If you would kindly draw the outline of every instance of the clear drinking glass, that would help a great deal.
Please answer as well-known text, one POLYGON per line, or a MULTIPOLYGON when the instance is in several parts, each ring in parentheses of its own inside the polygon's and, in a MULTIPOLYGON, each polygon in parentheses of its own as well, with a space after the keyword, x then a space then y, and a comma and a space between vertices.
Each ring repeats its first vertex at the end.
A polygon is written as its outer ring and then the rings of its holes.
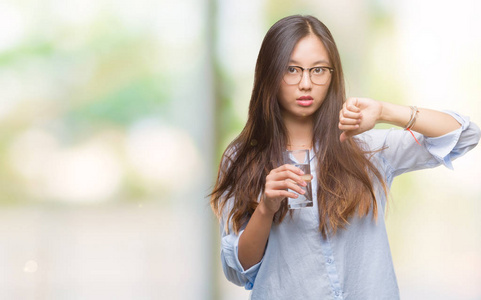
POLYGON ((312 195, 311 178, 310 164, 309 149, 302 149, 300 150, 288 150, 284 152, 283 156, 283 160, 285 164, 291 164, 301 169, 305 173, 301 177, 308 185, 304 187, 300 186, 304 191, 304 194, 300 194, 290 189, 287 191, 299 194, 298 198, 288 198, 288 205, 289 209, 297 209, 305 207, 312 207, 313 205, 312 195))

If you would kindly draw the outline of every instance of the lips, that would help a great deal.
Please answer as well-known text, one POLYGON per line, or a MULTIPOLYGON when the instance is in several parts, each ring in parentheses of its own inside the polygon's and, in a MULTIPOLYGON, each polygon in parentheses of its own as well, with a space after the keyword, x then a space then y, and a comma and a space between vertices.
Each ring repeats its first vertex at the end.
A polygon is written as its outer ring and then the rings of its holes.
POLYGON ((313 101, 313 98, 311 96, 307 95, 308 96, 302 96, 298 98, 297 99, 297 103, 301 106, 308 106, 312 105, 313 101))

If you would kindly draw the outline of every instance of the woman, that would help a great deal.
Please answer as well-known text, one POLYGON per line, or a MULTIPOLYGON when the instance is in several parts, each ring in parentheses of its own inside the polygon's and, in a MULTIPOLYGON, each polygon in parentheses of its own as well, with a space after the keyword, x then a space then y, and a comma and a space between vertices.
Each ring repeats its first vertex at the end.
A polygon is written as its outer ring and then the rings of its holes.
POLYGON ((399 294, 384 222, 384 211, 387 191, 395 176, 408 171, 432 167, 443 164, 451 168, 451 161, 473 148, 479 142, 480 129, 467 118, 451 112, 447 113, 413 107, 406 107, 364 98, 345 98, 343 74, 338 51, 329 30, 313 16, 291 16, 280 20, 266 34, 258 56, 247 124, 241 133, 225 151, 211 200, 212 208, 221 221, 221 256, 224 272, 228 280, 252 290, 251 299, 398 299, 399 294), (301 178, 302 172, 296 167, 282 163, 282 151, 310 148, 314 207, 288 211, 285 197, 297 197, 288 189, 301 193, 300 187, 307 184, 301 178), (379 122, 392 124, 408 130, 370 130, 379 122))

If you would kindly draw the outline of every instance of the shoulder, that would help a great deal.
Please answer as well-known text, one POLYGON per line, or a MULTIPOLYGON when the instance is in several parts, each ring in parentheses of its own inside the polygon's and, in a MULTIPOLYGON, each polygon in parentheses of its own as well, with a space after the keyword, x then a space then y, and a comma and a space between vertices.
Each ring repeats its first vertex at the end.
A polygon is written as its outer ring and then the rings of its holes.
POLYGON ((226 163, 224 162, 230 163, 235 160, 235 159, 238 155, 239 151, 239 145, 235 143, 231 143, 225 150, 222 156, 222 163, 226 163))
POLYGON ((237 160, 238 161, 241 150, 240 151, 241 148, 239 144, 234 142, 230 143, 227 147, 222 155, 220 165, 220 169, 221 173, 227 173, 227 169, 228 171, 232 166, 236 165, 237 160))

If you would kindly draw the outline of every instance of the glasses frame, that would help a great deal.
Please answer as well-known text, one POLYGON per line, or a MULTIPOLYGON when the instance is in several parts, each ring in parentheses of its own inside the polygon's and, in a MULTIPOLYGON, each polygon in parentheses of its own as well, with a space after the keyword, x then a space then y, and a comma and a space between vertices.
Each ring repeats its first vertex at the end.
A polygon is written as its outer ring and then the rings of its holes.
POLYGON ((318 84, 313 82, 312 80, 312 76, 311 71, 314 69, 320 68, 324 70, 329 70, 329 73, 331 76, 334 71, 334 68, 323 66, 319 66, 308 68, 304 68, 299 66, 291 65, 286 68, 288 68, 292 67, 301 69, 302 71, 302 73, 298 82, 296 83, 290 84, 286 82, 284 77, 285 77, 286 73, 285 75, 284 73, 283 80, 287 85, 298 85, 302 80, 304 76, 304 71, 308 71, 309 77, 310 80, 312 84, 320 86, 325 85, 327 82, 323 84, 318 84))

